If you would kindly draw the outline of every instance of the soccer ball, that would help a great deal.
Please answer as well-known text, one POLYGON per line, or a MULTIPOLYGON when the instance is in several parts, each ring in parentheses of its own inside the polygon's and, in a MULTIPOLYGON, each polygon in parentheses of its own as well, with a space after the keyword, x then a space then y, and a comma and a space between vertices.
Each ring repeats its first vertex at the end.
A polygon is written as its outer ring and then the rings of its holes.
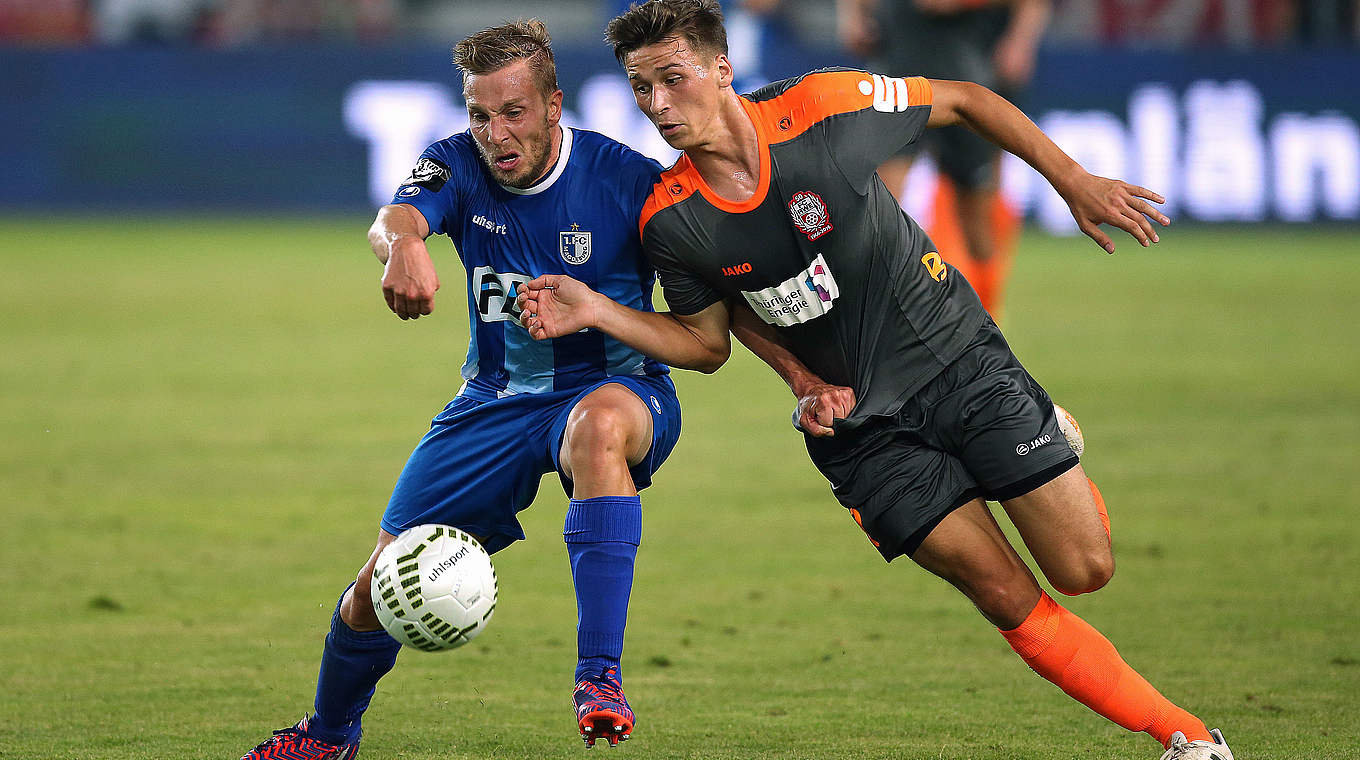
POLYGON ((1071 413, 1054 403, 1054 408, 1058 424, 1068 443, 1073 452, 1079 456, 1083 455, 1084 447, 1084 438, 1077 422, 1071 413))
POLYGON ((463 531, 445 525, 425 524, 405 530, 380 553, 371 581, 371 596, 376 614, 384 629, 402 644, 426 651, 439 651, 460 647, 479 635, 492 617, 498 598, 498 583, 490 557, 477 540, 463 531))

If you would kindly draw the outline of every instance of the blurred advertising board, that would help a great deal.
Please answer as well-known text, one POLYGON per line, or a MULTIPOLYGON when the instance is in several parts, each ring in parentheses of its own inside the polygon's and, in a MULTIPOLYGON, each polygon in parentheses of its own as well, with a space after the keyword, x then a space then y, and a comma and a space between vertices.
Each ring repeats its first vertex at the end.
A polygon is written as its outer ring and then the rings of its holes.
MULTIPOLYGON (((356 211, 385 203, 427 143, 467 127, 459 81, 446 48, 287 47, 222 51, 181 48, 85 50, 0 49, 6 87, 0 89, 0 124, 7 138, 0 146, 0 210, 104 211, 141 209, 305 212, 356 211)), ((1165 194, 1172 217, 1207 222, 1360 222, 1360 56, 1344 51, 1094 51, 1044 51, 1035 82, 1019 103, 1062 147, 1097 174, 1122 177, 1165 194)), ((667 164, 676 156, 635 109, 627 84, 604 46, 559 47, 559 80, 566 93, 566 123, 610 134, 667 164)), ((1003 187, 1015 203, 1048 230, 1071 231, 1065 205, 1034 172, 1016 160, 1003 167, 1003 187)), ((837 55, 799 52, 765 68, 771 76, 787 75, 840 61, 837 55)), ((921 161, 914 180, 932 172, 928 161, 921 161)), ((925 201, 908 195, 907 207, 925 201)))

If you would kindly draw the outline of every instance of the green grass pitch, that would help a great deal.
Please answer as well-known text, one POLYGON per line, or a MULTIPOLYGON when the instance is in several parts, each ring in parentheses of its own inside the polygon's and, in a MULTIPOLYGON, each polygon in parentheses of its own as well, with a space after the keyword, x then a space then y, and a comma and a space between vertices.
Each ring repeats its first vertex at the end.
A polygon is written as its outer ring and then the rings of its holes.
MULTIPOLYGON (((466 332, 460 269, 447 242, 435 245, 444 285, 433 318, 403 324, 386 311, 364 237, 367 218, 303 221, 9 219, 0 223, 0 518, 0 758, 234 758, 310 708, 321 642, 336 597, 369 553, 391 485, 428 420, 456 391, 466 332)), ((1124 240, 1112 258, 1085 240, 1026 236, 1017 260, 1003 327, 1024 363, 1084 425, 1088 467, 1109 501, 1119 570, 1101 593, 1062 601, 1108 635, 1128 661, 1171 698, 1225 731, 1240 760, 1360 758, 1360 236, 1355 229, 1169 229, 1151 251, 1124 240)), ((792 399, 773 375, 742 350, 715 376, 678 372, 685 434, 644 499, 646 526, 631 610, 624 676, 640 725, 616 757, 726 760, 1157 758, 1156 743, 1109 724, 1031 673, 959 594, 906 561, 883 564, 810 465, 788 420, 792 399)), ((560 529, 565 501, 551 476, 523 520, 530 539, 496 556, 503 595, 491 628, 473 645, 446 655, 404 651, 367 716, 364 759, 578 758, 570 700, 575 610, 560 529)))

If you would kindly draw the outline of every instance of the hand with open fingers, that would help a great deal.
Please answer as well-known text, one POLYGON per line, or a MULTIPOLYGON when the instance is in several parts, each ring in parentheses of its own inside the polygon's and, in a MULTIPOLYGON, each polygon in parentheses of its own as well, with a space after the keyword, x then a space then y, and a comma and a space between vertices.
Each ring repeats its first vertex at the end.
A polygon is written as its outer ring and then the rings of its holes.
POLYGON ((817 383, 804 390, 799 399, 795 416, 796 427, 815 437, 834 437, 833 422, 847 418, 855 406, 856 398, 852 388, 823 383, 817 383))
POLYGON ((1159 238, 1149 219, 1154 220, 1162 226, 1168 226, 1171 220, 1152 205, 1166 202, 1162 196, 1150 190, 1121 181, 1087 174, 1061 192, 1081 231, 1090 237, 1108 253, 1115 253, 1114 241, 1100 229, 1099 224, 1109 224, 1124 230, 1145 247, 1158 242, 1159 238))
POLYGON ((542 340, 574 333, 594 325, 595 309, 593 298, 599 295, 583 283, 565 275, 543 275, 519 286, 516 302, 520 312, 519 321, 534 340, 542 340))
POLYGON ((410 242, 400 241, 392 246, 385 265, 381 286, 388 308, 402 320, 414 319, 433 313, 434 297, 440 285, 436 271, 423 241, 413 238, 410 242))

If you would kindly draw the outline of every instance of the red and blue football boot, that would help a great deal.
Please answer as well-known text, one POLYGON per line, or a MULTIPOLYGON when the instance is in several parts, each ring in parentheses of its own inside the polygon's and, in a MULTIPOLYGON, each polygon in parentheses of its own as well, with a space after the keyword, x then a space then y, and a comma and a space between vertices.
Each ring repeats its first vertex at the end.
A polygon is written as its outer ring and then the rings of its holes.
POLYGON ((356 757, 359 747, 359 741, 342 745, 335 745, 318 740, 306 735, 308 716, 304 716, 296 725, 273 732, 272 736, 244 756, 241 760, 352 760, 356 757))
POLYGON ((604 738, 608 740, 611 747, 629 738, 635 724, 635 717, 624 695, 617 669, 611 666, 594 676, 587 676, 577 683, 573 695, 580 732, 587 747, 593 747, 597 739, 604 738))

